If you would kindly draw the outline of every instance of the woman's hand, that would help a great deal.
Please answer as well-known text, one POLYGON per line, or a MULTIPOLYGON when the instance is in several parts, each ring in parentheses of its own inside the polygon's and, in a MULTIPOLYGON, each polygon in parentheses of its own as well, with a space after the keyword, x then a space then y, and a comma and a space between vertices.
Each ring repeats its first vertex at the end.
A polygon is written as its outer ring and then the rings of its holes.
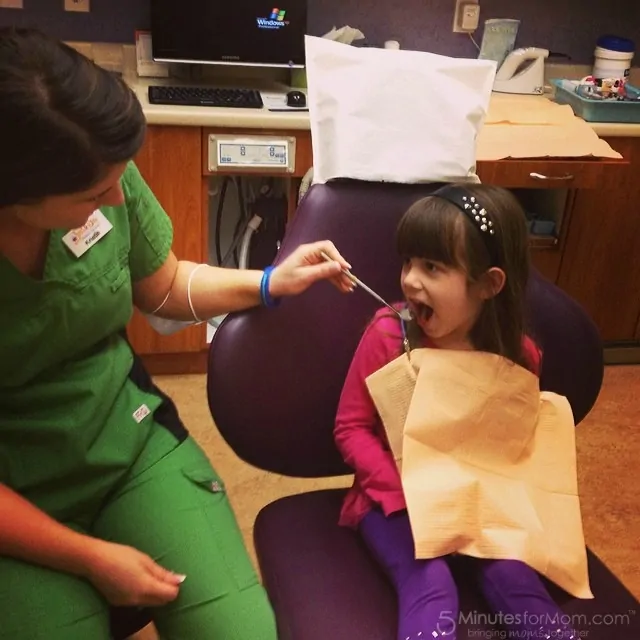
POLYGON ((273 270, 271 277, 269 291, 274 298, 301 293, 314 283, 328 278, 341 292, 351 292, 355 286, 341 270, 352 268, 344 259, 331 241, 320 241, 316 243, 301 245, 273 270), (323 252, 335 261, 326 261, 322 255, 323 252))
POLYGON ((157 606, 165 604, 177 598, 180 585, 186 577, 168 571, 156 563, 147 555, 127 546, 96 540, 92 548, 87 568, 87 578, 104 596, 110 604, 118 606, 157 606))

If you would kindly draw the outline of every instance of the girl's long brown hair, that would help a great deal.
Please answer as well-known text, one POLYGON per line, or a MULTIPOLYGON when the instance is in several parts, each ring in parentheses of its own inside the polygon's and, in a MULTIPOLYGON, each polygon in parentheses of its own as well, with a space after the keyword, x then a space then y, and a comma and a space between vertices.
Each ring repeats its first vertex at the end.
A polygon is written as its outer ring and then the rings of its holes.
MULTIPOLYGON (((513 194, 505 189, 489 185, 463 184, 464 188, 486 209, 492 221, 498 247, 497 264, 492 264, 481 233, 457 206, 439 197, 428 196, 414 203, 399 222, 396 238, 397 251, 404 258, 421 258, 465 270, 469 283, 476 282, 492 265, 501 268, 506 275, 506 282, 501 292, 485 302, 470 335, 471 342, 476 349, 503 356, 524 367, 529 367, 523 348, 525 333, 524 297, 530 270, 527 223, 524 211, 513 194)), ((410 327, 409 336, 415 335, 415 327, 410 327)))

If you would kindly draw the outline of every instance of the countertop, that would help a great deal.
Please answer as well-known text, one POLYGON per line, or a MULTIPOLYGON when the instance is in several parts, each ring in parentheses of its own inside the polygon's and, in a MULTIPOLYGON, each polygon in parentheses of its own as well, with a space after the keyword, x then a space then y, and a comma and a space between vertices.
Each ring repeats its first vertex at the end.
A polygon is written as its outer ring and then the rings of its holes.
MULTIPOLYGON (((266 106, 261 109, 243 109, 204 107, 191 107, 156 105, 150 104, 148 98, 148 88, 150 84, 180 84, 176 79, 141 78, 134 74, 126 74, 125 79, 136 93, 141 103, 149 125, 170 125, 254 129, 295 130, 310 130, 309 111, 272 112, 266 106)), ((640 124, 587 123, 599 137, 640 137, 640 124)), ((500 105, 506 100, 512 101, 517 100, 518 108, 525 112, 529 109, 539 109, 542 104, 549 106, 551 96, 517 96, 493 93, 489 113, 494 105, 500 105)), ((283 101, 288 88, 282 85, 275 84, 257 88, 272 95, 280 93, 283 101)))
MULTIPOLYGON (((148 123, 154 125, 170 125, 256 129, 273 129, 310 130, 309 111, 271 112, 266 106, 261 109, 206 107, 155 105, 150 103, 148 97, 148 85, 179 85, 180 81, 172 79, 128 77, 124 78, 135 92, 142 105, 148 123)), ((269 94, 282 94, 283 107, 288 88, 282 85, 268 84, 257 88, 269 94)))

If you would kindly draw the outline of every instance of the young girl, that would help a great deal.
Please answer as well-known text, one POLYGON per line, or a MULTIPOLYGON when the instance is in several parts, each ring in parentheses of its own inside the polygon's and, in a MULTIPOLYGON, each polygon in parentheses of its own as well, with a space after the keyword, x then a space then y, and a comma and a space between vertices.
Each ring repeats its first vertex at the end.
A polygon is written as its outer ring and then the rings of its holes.
MULTIPOLYGON (((445 556, 424 561, 415 559, 414 546, 400 475, 386 439, 385 432, 364 380, 401 354, 405 335, 411 348, 424 347, 458 350, 477 350, 498 354, 539 375, 540 353, 532 340, 525 334, 524 295, 529 272, 528 235, 524 213, 513 194, 500 188, 482 185, 449 185, 414 204, 404 215, 397 230, 397 250, 404 259, 400 284, 413 319, 403 327, 395 315, 381 309, 365 331, 346 378, 336 418, 335 441, 345 460, 355 471, 355 481, 343 504, 339 524, 358 529, 374 557, 388 574, 397 592, 399 607, 398 640, 455 639, 458 614, 457 591, 445 556)), ((522 561, 469 559, 477 567, 479 587, 495 615, 513 624, 506 625, 513 637, 577 639, 578 635, 561 623, 565 617, 548 594, 539 575, 522 561)))

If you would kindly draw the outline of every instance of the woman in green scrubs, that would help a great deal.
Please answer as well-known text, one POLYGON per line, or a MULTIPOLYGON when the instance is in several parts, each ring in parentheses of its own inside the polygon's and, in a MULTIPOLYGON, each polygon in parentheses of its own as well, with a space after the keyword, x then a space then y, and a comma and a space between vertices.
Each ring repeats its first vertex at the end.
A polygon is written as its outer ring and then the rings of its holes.
POLYGON ((143 143, 146 122, 137 99, 122 81, 64 45, 30 30, 2 29, 0 35, 0 640, 105 640, 109 638, 108 605, 151 606, 160 636, 167 639, 276 640, 274 616, 245 548, 220 477, 182 425, 174 404, 155 386, 126 340, 125 329, 135 306, 146 313, 177 320, 190 320, 275 302, 278 297, 298 294, 318 280, 329 279, 345 293, 352 287, 339 271, 347 265, 330 241, 301 246, 275 269, 260 271, 223 269, 180 261, 172 254, 172 224, 131 161, 143 143), (336 261, 324 262, 319 252, 327 251, 336 261))

